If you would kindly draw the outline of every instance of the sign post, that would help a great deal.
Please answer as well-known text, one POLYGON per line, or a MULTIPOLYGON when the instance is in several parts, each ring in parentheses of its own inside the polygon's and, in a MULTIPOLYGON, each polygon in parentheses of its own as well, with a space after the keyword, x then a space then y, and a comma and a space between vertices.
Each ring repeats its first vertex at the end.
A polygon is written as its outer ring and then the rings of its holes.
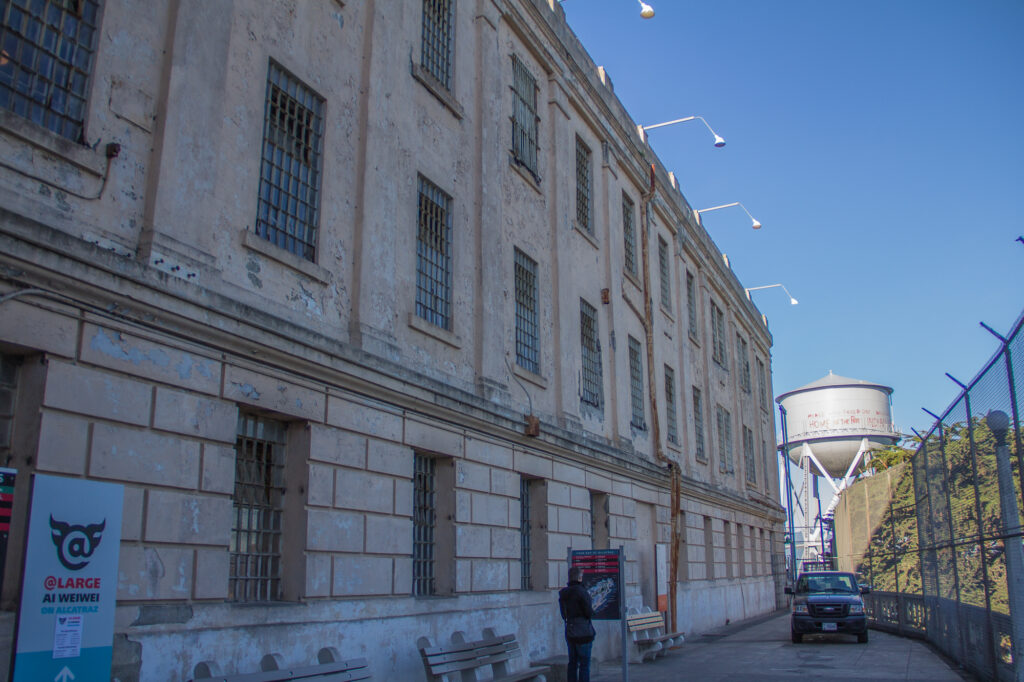
POLYGON ((37 475, 33 477, 32 493, 12 676, 13 682, 108 682, 110 678, 123 497, 123 486, 89 480, 37 475))
POLYGON ((624 594, 623 590, 624 560, 624 551, 621 545, 618 549, 590 550, 569 550, 569 567, 580 567, 583 571, 582 584, 590 595, 594 612, 594 620, 621 620, 621 633, 623 682, 628 682, 628 657, 624 594))

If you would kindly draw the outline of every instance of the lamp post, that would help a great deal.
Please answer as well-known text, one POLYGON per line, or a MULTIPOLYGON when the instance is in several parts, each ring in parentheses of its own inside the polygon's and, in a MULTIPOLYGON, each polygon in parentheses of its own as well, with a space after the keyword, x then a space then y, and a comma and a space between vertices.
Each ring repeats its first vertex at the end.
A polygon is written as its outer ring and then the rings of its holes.
POLYGON ((713 130, 704 118, 700 116, 690 116, 656 124, 644 126, 637 126, 642 138, 646 131, 675 124, 687 122, 694 120, 699 120, 704 124, 714 137, 714 146, 720 148, 725 146, 725 140, 713 130))
MULTIPOLYGON (((655 16, 655 12, 652 6, 641 0, 638 0, 641 10, 641 17, 645 19, 649 19, 655 16)), ((559 4, 565 1, 563 0, 558 0, 559 4)))
POLYGON ((781 287, 789 297, 791 305, 797 305, 798 301, 790 293, 783 284, 778 283, 776 284, 746 288, 745 292, 749 300, 751 297, 750 292, 758 290, 777 287, 781 287))
POLYGON ((1021 640, 1024 635, 1024 555, 1022 549, 1021 529, 1007 438, 1010 420, 1005 412, 995 410, 988 413, 985 420, 996 441, 995 453, 1002 521, 1001 533, 1003 537, 1012 632, 1012 653, 1016 682, 1024 682, 1024 644, 1021 640))
POLYGON ((762 224, 754 218, 746 208, 739 201, 712 207, 695 211, 699 216, 704 213, 734 206, 738 206, 745 212, 752 221, 752 229, 756 230, 761 228, 762 224))

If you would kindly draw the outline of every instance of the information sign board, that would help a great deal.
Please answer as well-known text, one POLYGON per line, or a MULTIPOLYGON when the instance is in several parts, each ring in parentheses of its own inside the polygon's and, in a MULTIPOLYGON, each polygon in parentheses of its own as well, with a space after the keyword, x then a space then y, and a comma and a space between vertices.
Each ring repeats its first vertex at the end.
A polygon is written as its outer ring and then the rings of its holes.
POLYGON ((594 620, 618 620, 622 618, 621 611, 622 585, 620 570, 620 549, 605 549, 603 550, 572 550, 570 557, 571 566, 580 567, 583 571, 582 583, 590 594, 594 611, 594 620))
POLYGON ((13 677, 13 682, 108 682, 110 678, 123 499, 123 487, 116 484, 35 474, 33 478, 31 505, 18 622, 13 677))

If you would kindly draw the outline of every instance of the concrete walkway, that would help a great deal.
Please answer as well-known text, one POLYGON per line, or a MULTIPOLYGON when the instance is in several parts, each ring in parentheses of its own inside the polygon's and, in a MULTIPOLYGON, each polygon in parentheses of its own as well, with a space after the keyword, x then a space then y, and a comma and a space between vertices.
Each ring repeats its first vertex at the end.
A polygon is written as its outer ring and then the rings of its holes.
MULTIPOLYGON (((651 662, 629 665, 629 682, 676 682, 680 680, 698 680, 702 682, 732 682, 748 680, 795 682, 883 680, 889 681, 960 682, 975 679, 966 673, 956 670, 924 642, 871 630, 868 644, 858 644, 854 636, 805 636, 802 644, 793 644, 790 639, 789 616, 787 612, 732 625, 715 632, 689 638, 684 645, 651 662)), ((620 682, 622 678, 621 662, 608 661, 601 663, 591 682, 620 682)))

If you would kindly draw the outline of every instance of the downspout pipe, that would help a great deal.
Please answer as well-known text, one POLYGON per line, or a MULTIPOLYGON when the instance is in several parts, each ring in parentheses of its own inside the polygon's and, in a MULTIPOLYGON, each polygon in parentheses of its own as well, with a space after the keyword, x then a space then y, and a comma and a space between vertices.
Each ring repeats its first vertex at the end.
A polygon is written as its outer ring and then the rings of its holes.
POLYGON ((653 302, 651 293, 650 250, 650 207, 656 194, 655 166, 651 164, 649 168, 649 180, 647 189, 641 197, 641 249, 643 292, 644 301, 642 318, 646 343, 648 391, 651 415, 651 436, 656 460, 666 465, 671 481, 671 537, 668 584, 669 591, 670 625, 672 631, 677 631, 677 579, 681 531, 679 524, 681 493, 681 476, 679 464, 665 454, 662 447, 657 397, 657 374, 655 364, 654 341, 653 302))

